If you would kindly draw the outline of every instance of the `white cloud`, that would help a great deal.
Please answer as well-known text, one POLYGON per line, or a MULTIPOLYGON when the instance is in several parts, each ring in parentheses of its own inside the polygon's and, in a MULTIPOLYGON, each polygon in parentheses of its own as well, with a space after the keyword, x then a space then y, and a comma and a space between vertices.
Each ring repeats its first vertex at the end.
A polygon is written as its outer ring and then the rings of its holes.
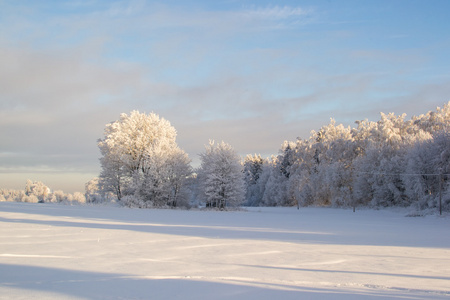
POLYGON ((250 18, 262 19, 275 20, 279 20, 291 18, 297 18, 306 16, 312 13, 311 9, 306 9, 301 7, 279 6, 272 6, 274 7, 257 8, 251 9, 244 11, 243 15, 244 15, 250 18))

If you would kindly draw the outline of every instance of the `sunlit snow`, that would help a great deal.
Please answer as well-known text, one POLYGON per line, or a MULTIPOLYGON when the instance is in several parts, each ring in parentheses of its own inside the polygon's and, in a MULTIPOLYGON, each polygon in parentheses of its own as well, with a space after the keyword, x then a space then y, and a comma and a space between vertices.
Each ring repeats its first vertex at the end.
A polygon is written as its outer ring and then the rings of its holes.
POLYGON ((450 299, 450 218, 437 216, 417 217, 405 217, 406 212, 401 210, 360 210, 353 213, 351 209, 311 208, 252 208, 245 211, 228 212, 171 210, 143 210, 104 206, 41 204, 2 202, 0 206, 0 299, 259 299, 450 299))

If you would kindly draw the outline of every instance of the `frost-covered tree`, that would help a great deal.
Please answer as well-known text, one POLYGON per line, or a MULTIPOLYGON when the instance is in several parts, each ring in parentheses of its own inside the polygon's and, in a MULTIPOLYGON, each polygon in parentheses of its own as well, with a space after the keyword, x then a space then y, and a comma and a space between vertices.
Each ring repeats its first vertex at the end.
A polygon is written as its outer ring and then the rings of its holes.
MULTIPOLYGON (((312 131, 309 140, 304 140, 298 139, 296 143, 290 147, 284 147, 284 153, 290 149, 290 156, 288 184, 286 184, 287 192, 285 205, 308 205, 312 204, 321 205, 349 205, 348 197, 351 193, 352 161, 357 154, 354 141, 350 127, 345 127, 341 124, 337 126, 332 118, 328 125, 322 127, 318 132, 312 131)), ((286 154, 282 159, 285 160, 286 154)))
POLYGON ((258 206, 261 201, 262 197, 261 190, 258 184, 262 173, 264 165, 264 161, 261 155, 257 155, 247 155, 244 161, 244 176, 246 188, 246 195, 245 197, 246 201, 246 205, 251 206, 258 206))
POLYGON ((274 156, 267 162, 267 166, 264 171, 264 179, 261 183, 265 185, 260 189, 262 193, 261 204, 265 206, 290 205, 298 203, 292 196, 289 185, 290 179, 298 164, 297 163, 296 148, 295 150, 296 143, 285 141, 282 145, 278 156, 274 156))
POLYGON ((203 198, 207 207, 213 207, 222 209, 228 207, 235 207, 240 205, 244 201, 245 193, 244 175, 240 157, 232 147, 224 142, 218 143, 212 141, 206 146, 205 152, 200 154, 201 164, 198 175, 200 194, 203 198))
POLYGON ((406 173, 406 153, 415 143, 431 138, 431 135, 417 126, 417 122, 405 120, 405 115, 396 116, 392 113, 387 115, 382 113, 381 120, 376 123, 368 124, 366 130, 370 130, 365 136, 365 144, 364 155, 358 157, 355 163, 355 175, 357 176, 354 181, 354 195, 357 202, 374 206, 390 206, 394 205, 405 206, 411 204, 406 194, 405 185, 401 175, 406 173))
MULTIPOLYGON (((440 157, 440 168, 445 170, 445 159, 441 158, 446 156, 444 138, 437 133, 450 131, 450 101, 441 109, 407 120, 405 115, 386 114, 382 113, 379 121, 373 122, 365 120, 354 122, 358 125, 354 128, 337 125, 334 120, 317 131, 312 131, 309 139, 298 139, 296 143, 285 142, 270 168, 270 172, 264 172, 266 177, 262 201, 262 205, 318 205, 351 206, 360 204, 374 206, 406 206, 425 198, 430 199, 425 206, 431 207, 436 204, 436 189, 439 185, 436 176, 420 176, 407 174, 428 174, 437 172, 430 162, 436 162, 436 157, 440 157)), ((443 174, 443 195, 447 194, 447 178, 443 174)))
POLYGON ((269 158, 268 158, 263 161, 262 168, 261 172, 258 179, 252 188, 254 199, 257 202, 254 202, 250 205, 259 206, 265 206, 264 200, 264 196, 266 192, 266 187, 270 187, 271 186, 267 184, 275 167, 275 163, 276 157, 271 156, 273 157, 269 158))
POLYGON ((87 203, 95 203, 102 202, 103 198, 99 188, 99 178, 94 178, 90 180, 90 181, 85 184, 85 198, 87 203))
POLYGON ((51 192, 50 188, 45 185, 45 184, 39 181, 34 181, 34 182, 28 179, 26 182, 25 191, 26 196, 30 197, 29 198, 26 202, 45 202, 47 198, 51 192))
POLYGON ((168 121, 153 113, 147 114, 132 111, 130 115, 122 114, 119 120, 106 125, 103 139, 99 140, 98 145, 102 155, 100 160, 102 169, 99 181, 100 186, 103 191, 113 191, 119 200, 126 195, 126 204, 142 207, 162 206, 166 205, 173 206, 177 204, 180 197, 184 181, 191 174, 190 162, 187 156, 176 144, 176 131, 168 121))
POLYGON ((84 194, 80 192, 75 192, 72 196, 72 200, 70 201, 75 202, 80 204, 85 203, 86 203, 86 199, 84 194))
POLYGON ((331 119, 330 123, 319 130, 316 134, 316 142, 311 144, 315 154, 314 153, 315 166, 314 166, 311 180, 312 192, 316 200, 316 204, 326 205, 341 206, 349 205, 349 196, 351 192, 352 162, 356 155, 354 140, 350 127, 344 127, 342 124, 336 125, 335 120, 331 119))
POLYGON ((268 173, 268 177, 265 182, 264 193, 262 199, 262 205, 267 206, 289 205, 290 201, 287 192, 288 192, 287 188, 291 171, 293 155, 292 157, 292 149, 290 143, 286 141, 283 145, 279 155, 275 157, 272 157, 270 172, 268 173))
POLYGON ((445 130, 436 133, 432 139, 419 142, 408 152, 406 159, 407 163, 406 168, 406 172, 402 177, 406 187, 406 193, 411 203, 417 203, 418 208, 423 209, 437 207, 440 193, 444 194, 443 201, 444 209, 450 210, 450 199, 449 195, 450 191, 450 133, 445 130), (440 185, 439 179, 442 181, 440 185))
POLYGON ((416 125, 421 129, 427 132, 432 134, 443 131, 450 131, 450 101, 442 107, 437 107, 436 111, 430 111, 424 115, 417 116, 412 118, 412 122, 416 125))
POLYGON ((181 206, 188 207, 190 199, 191 193, 190 184, 187 179, 192 175, 192 169, 190 165, 191 161, 186 153, 180 149, 176 150, 166 162, 167 177, 169 184, 169 198, 168 202, 170 206, 175 207, 181 206))
POLYGON ((282 148, 282 152, 279 157, 279 164, 280 172, 288 179, 289 179, 291 172, 291 168, 294 164, 294 160, 295 158, 294 154, 294 150, 292 146, 295 143, 290 143, 286 141, 285 141, 282 148))
POLYGON ((59 190, 51 192, 53 191, 43 183, 39 181, 35 181, 27 180, 24 190, 12 190, 0 189, 0 201, 5 201, 26 202, 30 203, 47 202, 54 202, 52 203, 60 202, 69 204, 78 203, 85 203, 86 201, 85 197, 82 193, 76 192, 73 194, 66 194, 62 191, 59 190))
POLYGON ((192 172, 190 165, 190 161, 186 153, 178 148, 172 150, 169 156, 164 152, 149 158, 149 167, 146 173, 135 175, 135 181, 134 181, 136 193, 140 199, 152 199, 151 203, 147 201, 147 206, 162 206, 167 205, 173 207, 182 206, 186 206, 189 198, 188 189, 185 182, 192 172))
POLYGON ((262 205, 267 206, 280 206, 287 205, 287 187, 288 181, 284 174, 280 172, 279 165, 278 161, 275 164, 277 167, 271 169, 267 180, 265 185, 264 194, 262 198, 262 205))

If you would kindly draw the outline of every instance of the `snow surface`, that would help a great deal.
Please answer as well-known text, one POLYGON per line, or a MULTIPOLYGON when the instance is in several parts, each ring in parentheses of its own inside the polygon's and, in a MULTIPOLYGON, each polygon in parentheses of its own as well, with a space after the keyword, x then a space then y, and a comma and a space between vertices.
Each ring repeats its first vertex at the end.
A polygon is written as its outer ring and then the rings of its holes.
POLYGON ((420 217, 405 217, 405 211, 385 210, 361 210, 354 213, 350 210, 325 208, 257 208, 234 212, 130 209, 110 206, 73 206, 0 202, 0 299, 259 299, 450 299, 450 218, 434 216, 420 217))

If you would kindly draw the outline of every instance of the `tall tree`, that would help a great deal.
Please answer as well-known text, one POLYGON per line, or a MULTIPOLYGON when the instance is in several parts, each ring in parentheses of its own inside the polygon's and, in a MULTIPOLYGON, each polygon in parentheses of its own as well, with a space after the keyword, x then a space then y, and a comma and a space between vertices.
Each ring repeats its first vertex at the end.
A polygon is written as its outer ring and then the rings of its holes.
POLYGON ((247 155, 244 161, 244 174, 246 189, 246 205, 252 206, 256 206, 260 203, 262 198, 262 194, 260 193, 260 189, 258 185, 259 180, 263 171, 264 160, 262 159, 261 155, 257 155, 247 155))
POLYGON ((206 146, 205 152, 200 154, 201 161, 201 165, 198 178, 200 183, 199 187, 207 207, 214 207, 222 209, 231 206, 238 206, 244 201, 245 193, 244 176, 240 157, 230 145, 223 142, 217 144, 213 141, 206 146))
POLYGON ((191 172, 187 155, 176 145, 176 131, 168 121, 153 113, 147 115, 133 110, 130 115, 122 114, 119 120, 106 125, 103 139, 98 140, 98 145, 102 155, 100 160, 102 168, 99 183, 104 191, 111 191, 115 192, 119 201, 125 195, 135 205, 145 207, 167 205, 176 205, 179 194, 173 192, 174 186, 178 191, 191 172))

